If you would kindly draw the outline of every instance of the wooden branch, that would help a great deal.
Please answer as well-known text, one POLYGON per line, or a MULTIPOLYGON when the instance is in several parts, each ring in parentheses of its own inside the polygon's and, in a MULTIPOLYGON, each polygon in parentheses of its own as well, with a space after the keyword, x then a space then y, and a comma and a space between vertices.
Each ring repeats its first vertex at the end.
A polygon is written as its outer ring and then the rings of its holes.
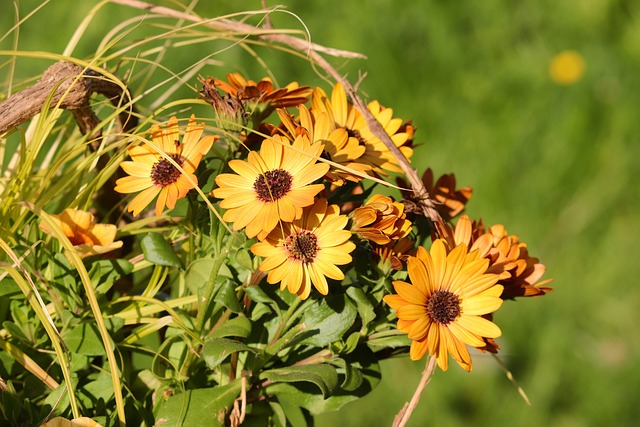
MULTIPOLYGON (((48 68, 39 82, 32 86, 15 94, 0 104, 0 135, 32 118, 41 111, 48 97, 53 93, 49 108, 58 107, 71 111, 76 119, 81 132, 86 135, 95 129, 100 121, 92 110, 89 101, 92 93, 99 93, 108 98, 113 105, 117 107, 123 104, 129 104, 130 108, 124 110, 120 113, 118 118, 120 129, 126 132, 137 126, 137 117, 133 114, 135 110, 131 103, 131 97, 128 91, 123 91, 121 87, 115 83, 108 80, 98 73, 92 70, 87 70, 80 66, 69 62, 57 62, 48 68)), ((94 140, 99 139, 102 132, 98 131, 96 135, 90 137, 94 140)))

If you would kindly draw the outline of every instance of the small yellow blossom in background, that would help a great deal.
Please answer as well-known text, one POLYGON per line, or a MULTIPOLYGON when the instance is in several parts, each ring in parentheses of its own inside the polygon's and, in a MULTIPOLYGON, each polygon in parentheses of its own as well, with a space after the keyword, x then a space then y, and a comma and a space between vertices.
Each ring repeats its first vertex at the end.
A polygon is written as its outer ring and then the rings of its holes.
POLYGON ((214 178, 218 187, 211 192, 214 197, 222 199, 219 206, 226 210, 223 216, 224 221, 233 222, 233 231, 245 228, 246 235, 250 238, 257 236, 260 241, 275 228, 279 222, 291 222, 301 217, 303 208, 314 203, 314 197, 325 188, 323 184, 311 184, 329 172, 329 164, 317 162, 325 145, 318 143, 311 144, 307 135, 299 135, 291 145, 283 136, 277 136, 264 140, 259 152, 250 151, 247 160, 231 160, 228 165, 236 174, 220 174, 214 178))
MULTIPOLYGON (((96 224, 94 216, 90 213, 85 211, 73 209, 65 209, 60 215, 50 215, 51 218, 68 238, 81 258, 105 253, 122 247, 122 241, 114 241, 117 230, 116 226, 111 224, 96 224)), ((52 231, 45 223, 41 223, 40 227, 46 234, 52 234, 52 231)))
POLYGON ((157 125, 152 126, 152 132, 153 144, 184 169, 185 175, 153 147, 147 144, 140 146, 133 146, 128 149, 132 161, 121 162, 121 167, 129 175, 116 181, 115 191, 122 193, 133 193, 140 192, 129 204, 128 209, 136 217, 157 195, 156 208, 156 214, 160 216, 165 206, 173 210, 178 199, 183 198, 194 186, 187 177, 197 184, 197 178, 193 173, 197 168, 202 158, 210 149, 216 137, 210 135, 201 138, 204 130, 204 123, 196 124, 195 115, 191 115, 181 144, 177 118, 172 116, 166 128, 162 129, 157 125))
POLYGON ((583 56, 578 52, 571 50, 564 50, 553 57, 549 66, 549 74, 554 82, 560 85, 569 85, 575 83, 583 77, 585 70, 585 62, 583 56))
POLYGON ((444 371, 447 371, 449 354, 467 371, 471 371, 472 363, 470 355, 466 346, 485 347, 484 338, 495 338, 500 336, 501 332, 497 325, 483 317, 501 307, 503 301, 500 297, 503 287, 496 284, 499 276, 485 273, 489 261, 480 257, 478 251, 469 253, 465 244, 460 245, 448 254, 445 243, 441 238, 433 242, 430 252, 420 246, 415 257, 409 257, 408 264, 409 283, 394 280, 393 285, 397 294, 384 296, 384 301, 395 310, 398 318, 398 329, 407 334, 412 341, 409 357, 413 360, 419 360, 427 353, 436 357, 438 365, 444 371))
POLYGON ((266 258, 259 267, 260 271, 269 272, 267 281, 272 284, 280 282, 280 290, 286 290, 297 295, 303 300, 309 297, 312 285, 323 295, 328 295, 328 285, 326 277, 336 280, 345 279, 344 273, 336 266, 348 264, 352 261, 351 253, 355 248, 355 244, 349 240, 351 236, 350 231, 344 229, 348 220, 347 216, 341 215, 338 205, 328 205, 325 198, 316 201, 314 205, 304 209, 302 218, 291 223, 285 223, 271 232, 264 241, 255 244, 250 248, 254 254, 266 258))

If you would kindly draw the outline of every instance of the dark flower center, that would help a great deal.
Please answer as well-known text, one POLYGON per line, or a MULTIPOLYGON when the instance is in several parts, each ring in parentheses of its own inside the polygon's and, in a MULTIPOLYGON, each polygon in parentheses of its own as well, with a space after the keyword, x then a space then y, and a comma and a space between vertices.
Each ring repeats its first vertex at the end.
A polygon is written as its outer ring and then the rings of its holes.
POLYGON ((366 141, 364 139, 361 135, 359 131, 357 130, 346 128, 345 129, 349 137, 353 137, 357 139, 358 140, 360 144, 364 145, 366 141))
MULTIPOLYGON (((165 187, 176 182, 182 173, 171 163, 167 159, 163 158, 154 164, 151 170, 151 179, 155 185, 165 187)), ((181 167, 183 166, 184 160, 179 154, 173 154, 169 156, 181 167)))
POLYGON ((459 298, 454 294, 448 291, 439 290, 433 293, 429 298, 427 302, 427 314, 431 319, 431 320, 441 324, 446 325, 455 320, 461 313, 459 298))
POLYGON ((290 256, 305 263, 311 263, 317 255, 318 249, 317 238, 315 234, 307 231, 304 231, 298 234, 292 234, 286 239, 285 246, 289 252, 290 256))
POLYGON ((253 184, 253 188, 256 193, 259 200, 263 202, 273 202, 283 197, 291 190, 293 178, 291 174, 285 170, 281 169, 274 169, 259 175, 253 184))

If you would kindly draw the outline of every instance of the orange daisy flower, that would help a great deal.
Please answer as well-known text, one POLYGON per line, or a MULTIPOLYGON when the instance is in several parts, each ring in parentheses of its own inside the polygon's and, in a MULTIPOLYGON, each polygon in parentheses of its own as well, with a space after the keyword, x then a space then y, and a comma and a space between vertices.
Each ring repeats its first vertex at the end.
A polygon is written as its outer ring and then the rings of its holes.
POLYGON ((344 274, 337 266, 352 262, 351 252, 355 249, 355 244, 349 241, 351 233, 344 229, 349 218, 340 214, 338 206, 334 205, 329 206, 325 198, 316 201, 314 205, 305 208, 301 218, 290 223, 283 223, 282 228, 276 228, 261 242, 255 244, 250 248, 254 254, 266 258, 258 268, 262 271, 268 271, 267 281, 272 284, 280 282, 280 291, 285 289, 305 300, 310 294, 312 285, 323 295, 328 295, 328 284, 326 277, 336 280, 344 279, 344 274))
POLYGON ((213 190, 211 194, 215 197, 222 199, 220 206, 226 210, 223 216, 224 221, 233 222, 234 231, 244 228, 248 237, 258 236, 261 240, 276 227, 279 221, 290 222, 301 217, 303 208, 313 204, 315 195, 325 188, 323 184, 311 184, 328 172, 329 164, 316 163, 323 149, 323 144, 317 143, 311 144, 306 135, 299 135, 291 145, 284 137, 278 136, 263 141, 260 152, 250 151, 247 161, 231 160, 228 166, 237 174, 219 174, 215 180, 219 188, 213 190))
POLYGON ((408 273, 411 283, 394 280, 393 285, 397 294, 388 295, 383 298, 396 312, 399 330, 406 333, 411 340, 410 356, 412 360, 419 360, 427 353, 436 357, 438 365, 445 372, 448 367, 449 354, 467 371, 472 370, 472 362, 466 345, 480 347, 485 345, 483 338, 495 338, 501 335, 500 329, 493 323, 482 316, 495 312, 501 306, 503 301, 500 297, 503 287, 496 284, 499 276, 485 273, 488 261, 475 252, 468 253, 466 244, 459 245, 447 255, 446 243, 440 238, 433 243, 430 253, 420 246, 415 257, 408 257, 408 273))
MULTIPOLYGON (((106 253, 122 247, 122 241, 114 241, 117 230, 116 226, 111 224, 96 224, 94 215, 89 212, 68 208, 58 215, 53 214, 49 215, 56 224, 69 239, 77 253, 82 258, 94 255, 106 253)), ((40 229, 46 233, 52 235, 52 230, 44 223, 40 223, 40 229)))
POLYGON ((136 217, 157 195, 156 208, 156 215, 160 215, 165 206, 173 210, 178 199, 182 198, 195 186, 188 180, 197 183, 197 178, 193 173, 197 168, 202 158, 210 149, 215 140, 214 136, 206 136, 201 139, 204 129, 204 123, 196 124, 195 116, 191 115, 181 144, 179 136, 178 122, 176 117, 171 117, 166 128, 162 129, 157 125, 152 126, 151 130, 153 143, 140 146, 131 146, 128 151, 132 161, 125 161, 121 163, 121 167, 129 176, 121 178, 116 181, 115 191, 122 193, 132 193, 141 192, 128 204, 128 209, 136 217), (165 156, 170 158, 183 169, 184 174, 171 162, 165 156))

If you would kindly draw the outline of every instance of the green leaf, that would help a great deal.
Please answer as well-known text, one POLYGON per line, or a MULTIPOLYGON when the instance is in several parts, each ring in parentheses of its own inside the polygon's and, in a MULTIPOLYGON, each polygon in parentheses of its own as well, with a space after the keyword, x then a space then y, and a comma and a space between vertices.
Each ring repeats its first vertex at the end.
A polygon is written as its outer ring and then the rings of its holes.
POLYGON ((4 279, 0 280, 0 297, 7 297, 9 298, 23 296, 22 292, 17 284, 14 280, 9 277, 5 277, 4 279))
POLYGON ((359 332, 354 332, 349 335, 349 336, 345 341, 340 353, 348 354, 355 350, 360 342, 360 340, 361 336, 359 332))
POLYGON ((241 392, 241 377, 228 384, 223 386, 190 390, 183 393, 171 396, 168 400, 161 402, 156 417, 156 425, 166 427, 201 426, 224 426, 226 415, 235 400, 241 392))
POLYGON ((79 396, 79 400, 89 407, 93 406, 97 402, 101 400, 104 402, 108 402, 112 399, 114 394, 111 376, 107 371, 103 371, 89 377, 93 380, 79 388, 76 392, 79 396))
POLYGON ((252 270, 254 269, 253 265, 253 261, 251 256, 248 250, 240 247, 236 253, 235 258, 236 263, 241 267, 247 270, 252 270))
POLYGON ((287 427, 306 427, 313 424, 307 412, 301 409, 301 407, 289 401, 284 400, 280 402, 281 408, 286 419, 283 425, 287 427))
POLYGON ((306 365, 292 366, 265 371, 260 374, 260 379, 268 379, 273 383, 306 382, 314 384, 318 387, 325 398, 330 396, 338 386, 338 375, 334 366, 324 364, 319 365, 306 365))
POLYGON ((354 367, 343 359, 336 359, 335 361, 337 365, 341 366, 343 368, 344 378, 342 383, 340 386, 343 390, 347 391, 351 391, 355 390, 362 385, 364 379, 363 375, 358 368, 354 367))
POLYGON ((235 284, 230 280, 225 280, 218 290, 214 297, 214 301, 219 303, 235 313, 241 313, 243 309, 238 300, 237 294, 235 290, 235 284))
POLYGON ((245 338, 250 335, 252 326, 251 321, 244 316, 240 316, 226 321, 221 325, 210 335, 212 338, 237 337, 245 338))
POLYGON ((161 234, 152 232, 144 236, 141 241, 141 246, 145 259, 153 264, 171 267, 182 267, 179 259, 175 252, 174 248, 167 242, 161 234))
POLYGON ((371 347, 380 347, 385 348, 389 347, 393 348, 402 347, 408 347, 411 345, 411 341, 406 334, 399 334, 397 335, 392 335, 379 338, 371 339, 366 343, 371 347))
POLYGON ((185 277, 185 282, 190 291, 195 295, 201 295, 202 291, 209 280, 209 279, 214 263, 213 259, 202 258, 194 261, 188 266, 185 277))
POLYGON ((324 298, 307 308, 302 315, 301 321, 306 327, 305 331, 309 336, 301 341, 301 344, 314 345, 312 346, 323 347, 342 338, 344 334, 353 324, 356 318, 357 311, 352 302, 344 295, 335 295, 324 298))
POLYGON ((109 259, 92 262, 89 274, 91 281, 95 288, 98 294, 104 294, 113 286, 114 282, 120 278, 129 274, 133 269, 133 264, 125 260, 119 259, 109 259))
POLYGON ((203 349, 203 355, 205 362, 211 370, 223 362, 231 353, 239 351, 250 351, 255 353, 259 353, 256 350, 239 341, 233 340, 226 338, 213 338, 206 340, 203 349))
POLYGON ((101 356, 106 354, 105 349, 97 328, 94 323, 81 323, 69 331, 63 338, 69 350, 74 353, 89 356, 101 356))
POLYGON ((347 295, 356 303, 358 312, 362 321, 363 327, 364 327, 369 323, 376 317, 373 304, 362 289, 354 286, 350 286, 346 291, 347 295))
POLYGON ((292 384, 288 383, 278 383, 268 386, 267 390, 269 394, 277 396, 281 403, 287 402, 307 409, 311 414, 316 415, 324 412, 335 411, 340 409, 348 403, 358 399, 368 394, 376 387, 379 382, 381 377, 380 370, 376 357, 370 349, 362 348, 357 353, 353 353, 344 359, 362 374, 362 382, 360 386, 354 390, 349 391, 339 388, 329 398, 325 398, 317 392, 317 389, 312 385, 305 383, 292 384))

